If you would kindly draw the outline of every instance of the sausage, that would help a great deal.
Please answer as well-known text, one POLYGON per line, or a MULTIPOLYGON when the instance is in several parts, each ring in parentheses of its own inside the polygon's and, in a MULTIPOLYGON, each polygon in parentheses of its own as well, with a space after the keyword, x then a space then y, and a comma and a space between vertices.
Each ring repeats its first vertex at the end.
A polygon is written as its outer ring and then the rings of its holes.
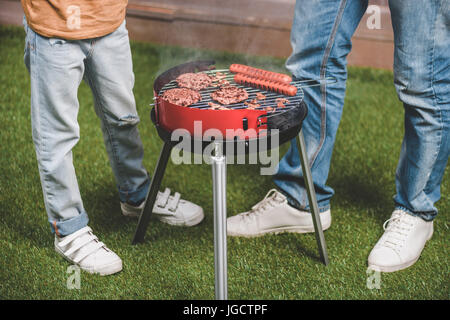
POLYGON ((267 80, 286 84, 290 84, 292 78, 287 75, 256 68, 240 64, 232 64, 229 69, 232 73, 239 73, 253 77, 260 78, 267 80))
POLYGON ((290 76, 283 74, 269 71, 248 66, 240 64, 232 64, 229 68, 230 72, 235 73, 240 73, 249 76, 253 77, 286 84, 290 84, 292 80, 290 76))
POLYGON ((266 80, 258 78, 248 76, 243 74, 237 73, 234 77, 234 81, 239 84, 246 85, 269 91, 275 92, 290 96, 295 96, 297 93, 297 88, 294 86, 266 80))

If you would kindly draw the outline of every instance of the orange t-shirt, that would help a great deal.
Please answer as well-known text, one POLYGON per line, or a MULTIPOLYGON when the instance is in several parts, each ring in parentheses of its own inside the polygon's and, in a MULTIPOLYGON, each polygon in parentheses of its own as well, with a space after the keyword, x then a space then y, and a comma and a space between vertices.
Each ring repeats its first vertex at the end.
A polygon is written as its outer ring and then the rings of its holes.
POLYGON ((123 21, 125 17, 128 0, 81 0, 77 1, 57 0, 21 0, 22 5, 26 16, 28 25, 36 32, 41 35, 47 37, 55 37, 70 40, 75 40, 93 38, 103 36, 116 30, 123 21))

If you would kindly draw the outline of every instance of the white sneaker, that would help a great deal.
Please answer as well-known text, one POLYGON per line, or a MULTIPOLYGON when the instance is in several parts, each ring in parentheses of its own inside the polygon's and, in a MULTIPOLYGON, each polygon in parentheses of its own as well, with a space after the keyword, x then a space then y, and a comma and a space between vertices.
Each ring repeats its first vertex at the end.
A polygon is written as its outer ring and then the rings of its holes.
POLYGON ((99 241, 97 237, 92 233, 92 229, 87 226, 71 234, 61 238, 55 235, 55 250, 67 260, 72 263, 78 265, 81 269, 91 273, 97 273, 101 275, 107 275, 122 271, 122 261, 116 254, 106 247, 104 243, 99 241))
POLYGON ((368 265, 370 269, 383 272, 392 272, 404 269, 414 264, 418 259, 427 241, 432 237, 433 231, 433 221, 427 222, 419 217, 413 216, 402 210, 395 210, 392 215, 383 225, 385 232, 372 250, 368 258, 368 265), (388 224, 386 229, 386 223, 388 224))
MULTIPOLYGON (((227 219, 227 234, 230 236, 255 237, 270 233, 292 232, 299 233, 315 232, 311 213, 298 210, 289 205, 285 196, 275 189, 269 191, 264 199, 253 207, 250 211, 238 214, 227 219)), ((331 224, 331 218, 330 209, 320 214, 322 229, 325 230, 329 228, 331 224)))
MULTIPOLYGON (((182 226, 193 226, 198 224, 203 220, 204 216, 203 209, 199 206, 191 202, 181 199, 179 193, 177 192, 172 196, 170 196, 170 189, 166 187, 164 193, 158 192, 156 200, 152 211, 160 221, 171 225, 182 226)), ((121 202, 121 209, 124 216, 133 217, 139 217, 143 211, 146 203, 146 200, 139 206, 133 206, 129 204, 121 202)))

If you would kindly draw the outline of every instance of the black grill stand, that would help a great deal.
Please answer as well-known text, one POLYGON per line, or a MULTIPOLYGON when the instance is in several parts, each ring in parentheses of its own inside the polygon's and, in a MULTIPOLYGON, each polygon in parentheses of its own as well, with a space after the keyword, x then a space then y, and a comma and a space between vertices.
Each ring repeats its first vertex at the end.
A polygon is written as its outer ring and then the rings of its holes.
MULTIPOLYGON (((226 219, 227 215, 226 204, 226 159, 225 154, 222 149, 222 143, 212 142, 214 145, 215 154, 212 158, 213 200, 214 206, 214 249, 215 271, 215 298, 218 300, 227 300, 227 242, 226 219)), ((139 219, 132 244, 136 244, 144 241, 144 237, 148 226, 153 208, 173 146, 167 133, 157 126, 158 132, 164 142, 151 183, 144 210, 139 219)), ((324 264, 328 265, 329 261, 323 232, 312 178, 309 164, 307 159, 305 143, 301 129, 296 138, 308 196, 315 232, 316 241, 319 249, 320 257, 324 264)))

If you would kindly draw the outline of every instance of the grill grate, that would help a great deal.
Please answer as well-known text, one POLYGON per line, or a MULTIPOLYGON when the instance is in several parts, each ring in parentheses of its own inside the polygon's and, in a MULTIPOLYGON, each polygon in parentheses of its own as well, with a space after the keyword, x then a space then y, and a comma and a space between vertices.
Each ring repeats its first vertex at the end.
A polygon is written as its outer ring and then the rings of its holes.
MULTIPOLYGON (((245 89, 250 97, 246 100, 235 104, 223 105, 227 108, 232 110, 245 109, 249 107, 245 103, 256 99, 256 94, 259 93, 264 94, 266 98, 262 100, 258 100, 259 107, 254 108, 254 110, 267 110, 270 115, 284 112, 296 107, 303 99, 302 81, 292 81, 291 85, 296 86, 298 90, 296 96, 288 96, 270 91, 260 89, 241 85, 234 82, 234 74, 227 69, 223 69, 219 70, 215 70, 203 71, 201 72, 207 74, 210 76, 215 76, 219 73, 225 76, 223 79, 229 81, 231 85, 245 89), (277 107, 276 99, 281 98, 288 100, 289 101, 284 103, 285 107, 277 107)), ((211 98, 210 94, 219 89, 219 87, 210 87, 198 91, 203 99, 187 107, 189 108, 206 109, 210 109, 212 108, 207 104, 211 102, 221 104, 211 98)), ((158 95, 160 96, 169 89, 178 88, 176 80, 172 80, 162 88, 158 95)))

